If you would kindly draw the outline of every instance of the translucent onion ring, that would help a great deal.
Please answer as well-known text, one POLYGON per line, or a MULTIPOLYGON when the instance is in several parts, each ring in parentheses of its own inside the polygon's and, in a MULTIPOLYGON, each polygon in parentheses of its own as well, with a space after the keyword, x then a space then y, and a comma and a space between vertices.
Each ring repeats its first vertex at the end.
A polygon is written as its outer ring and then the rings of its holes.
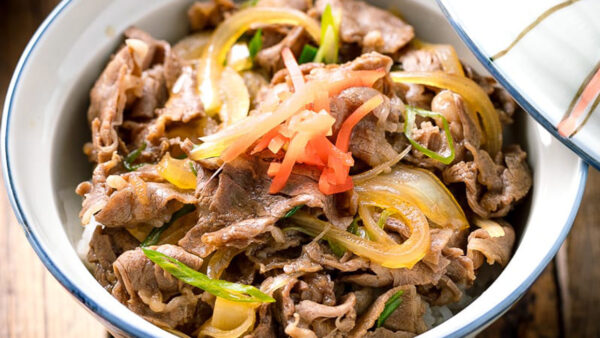
POLYGON ((392 204, 383 206, 390 209, 401 217, 404 222, 411 230, 411 236, 401 244, 382 243, 368 240, 333 226, 329 223, 321 220, 311 215, 304 212, 298 212, 290 218, 312 236, 316 236, 324 232, 323 238, 338 243, 357 255, 366 258, 375 263, 388 268, 411 268, 424 257, 430 247, 430 239, 429 228, 427 220, 421 211, 408 203, 394 202, 392 207, 392 204))
POLYGON ((198 78, 198 87, 205 110, 210 115, 216 114, 221 106, 218 89, 218 83, 228 51, 243 34, 255 24, 285 24, 302 26, 317 44, 320 38, 320 27, 317 21, 298 10, 280 8, 254 7, 238 11, 227 19, 216 28, 199 61, 197 74, 198 78))
POLYGON ((462 209, 453 196, 438 178, 427 170, 403 166, 395 166, 390 174, 383 174, 356 184, 355 189, 359 196, 359 201, 373 205, 384 205, 394 201, 400 201, 407 202, 417 207, 433 222, 441 226, 456 229, 463 229, 470 226, 462 209))

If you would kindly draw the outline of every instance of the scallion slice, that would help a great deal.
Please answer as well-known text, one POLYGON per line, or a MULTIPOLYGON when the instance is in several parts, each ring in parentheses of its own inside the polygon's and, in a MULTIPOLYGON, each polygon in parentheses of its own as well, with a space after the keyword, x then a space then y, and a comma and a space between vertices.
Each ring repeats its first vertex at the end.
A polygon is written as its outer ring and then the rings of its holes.
POLYGON ((144 142, 139 148, 129 153, 125 158, 123 162, 124 167, 129 171, 134 171, 147 164, 145 163, 135 164, 132 164, 141 154, 145 149, 147 145, 144 142))
POLYGON ((385 304, 385 306, 377 321, 376 325, 377 327, 381 327, 392 313, 397 309, 402 302, 404 300, 400 297, 403 295, 403 290, 401 290, 397 292, 391 297, 388 300, 385 304))
POLYGON ((455 149, 453 143, 453 139, 449 129, 449 125, 447 119, 442 114, 421 109, 411 106, 406 106, 404 133, 407 138, 413 146, 427 156, 440 162, 445 164, 449 164, 455 159, 455 149), (443 128, 448 144, 448 148, 450 149, 450 153, 446 156, 430 150, 417 142, 412 138, 412 131, 415 126, 415 119, 416 115, 442 120, 443 128))
POLYGON ((199 288, 214 295, 234 302, 255 303, 268 303, 275 302, 275 299, 262 292, 253 286, 230 282, 211 278, 187 266, 176 259, 161 253, 157 251, 146 248, 142 248, 143 252, 150 260, 175 277, 185 283, 199 288))
POLYGON ((262 29, 259 28, 249 42, 248 46, 249 54, 252 60, 254 58, 262 48, 263 44, 262 35, 262 29))

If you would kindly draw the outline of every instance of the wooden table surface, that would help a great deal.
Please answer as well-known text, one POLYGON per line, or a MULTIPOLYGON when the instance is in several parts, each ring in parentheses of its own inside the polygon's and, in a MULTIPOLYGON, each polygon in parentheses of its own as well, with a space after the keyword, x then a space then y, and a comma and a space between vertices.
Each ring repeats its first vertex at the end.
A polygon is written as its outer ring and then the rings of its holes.
MULTIPOLYGON (((600 267, 593 264, 600 260, 600 221, 598 210, 600 203, 600 172, 590 169, 589 176, 583 201, 571 233, 557 257, 523 298, 503 317, 482 333, 480 337, 600 337, 600 267)), ((106 337, 106 331, 48 272, 31 248, 13 214, 2 184, 0 191, 0 309, 0 337, 106 337)), ((10 78, 19 56, 34 31, 58 1, 54 0, 0 0, 0 38, 3 43, 3 50, 0 54, 0 97, 4 97, 10 78)))

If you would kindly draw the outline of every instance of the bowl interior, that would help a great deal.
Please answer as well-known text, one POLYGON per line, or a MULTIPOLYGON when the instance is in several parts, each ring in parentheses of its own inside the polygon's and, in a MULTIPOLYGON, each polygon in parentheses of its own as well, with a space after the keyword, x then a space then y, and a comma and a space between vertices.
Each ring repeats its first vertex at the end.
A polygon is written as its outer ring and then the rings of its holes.
MULTIPOLYGON (((72 0, 62 3, 36 34, 18 67, 7 97, 2 126, 5 176, 15 210, 32 244, 44 262, 61 283, 94 312, 115 332, 127 332, 133 335, 159 335, 165 333, 139 317, 120 304, 97 283, 78 257, 74 248, 83 231, 78 216, 82 199, 73 192, 77 184, 90 178, 92 168, 82 152, 82 145, 91 138, 86 118, 89 91, 111 53, 122 41, 121 33, 130 25, 136 25, 158 38, 173 42, 187 33, 186 10, 190 0, 116 0, 109 3, 72 0)), ((505 133, 506 139, 522 144, 529 155, 529 162, 534 172, 534 185, 529 198, 519 206, 510 219, 520 235, 515 255, 499 278, 470 305, 454 317, 424 335, 433 336, 470 333, 480 328, 509 307, 529 286, 554 254, 569 228, 580 199, 586 171, 582 162, 525 115, 517 116, 515 125, 505 133)), ((395 1, 379 0, 371 2, 383 8, 398 10, 415 27, 417 36, 426 41, 453 44, 464 61, 483 73, 483 69, 454 32, 434 3, 416 0, 395 1)))

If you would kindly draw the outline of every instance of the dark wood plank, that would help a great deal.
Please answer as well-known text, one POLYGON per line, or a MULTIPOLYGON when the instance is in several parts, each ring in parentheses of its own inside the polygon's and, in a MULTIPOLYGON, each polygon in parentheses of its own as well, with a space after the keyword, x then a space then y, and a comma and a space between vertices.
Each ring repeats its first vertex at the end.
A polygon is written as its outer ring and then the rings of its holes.
MULTIPOLYGON (((0 182, 0 258, 0 329, 0 337, 106 337, 105 331, 101 325, 75 301, 73 297, 50 275, 28 243, 20 226, 17 222, 9 205, 3 182, 0 182)), ((0 98, 4 97, 13 70, 21 53, 30 37, 37 27, 59 0, 40 1, 2 0, 0 4, 0 36, 3 40, 3 50, 0 54, 0 98)))
POLYGON ((568 239, 567 254, 565 267, 567 270, 565 274, 568 278, 568 292, 566 302, 570 307, 565 313, 571 318, 566 318, 567 325, 566 337, 600 337, 600 266, 596 264, 600 261, 600 219, 599 215, 600 201, 600 172, 590 168, 585 194, 578 214, 568 239))
POLYGON ((560 317, 558 291, 557 285, 555 279, 555 268, 553 262, 545 270, 539 278, 521 300, 514 305, 507 313, 480 334, 479 337, 491 338, 510 337, 559 337, 561 332, 560 325, 560 317))

